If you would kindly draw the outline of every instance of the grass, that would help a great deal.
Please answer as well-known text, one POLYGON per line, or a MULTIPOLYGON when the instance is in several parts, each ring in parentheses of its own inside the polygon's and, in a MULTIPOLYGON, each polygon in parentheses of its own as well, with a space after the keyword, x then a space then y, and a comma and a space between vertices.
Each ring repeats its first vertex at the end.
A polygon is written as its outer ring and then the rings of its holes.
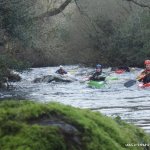
POLYGON ((150 142, 150 135, 145 134, 143 130, 138 128, 133 125, 125 123, 118 118, 114 119, 114 120, 101 114, 97 112, 92 112, 89 110, 84 110, 56 103, 51 103, 45 104, 37 103, 29 101, 9 101, 5 100, 0 102, 0 150, 124 150, 128 149, 137 150, 148 150, 149 147, 142 147, 138 146, 132 147, 126 147, 126 144, 135 144, 142 143, 149 144, 150 142), (66 129, 67 125, 71 126, 70 130, 66 129))

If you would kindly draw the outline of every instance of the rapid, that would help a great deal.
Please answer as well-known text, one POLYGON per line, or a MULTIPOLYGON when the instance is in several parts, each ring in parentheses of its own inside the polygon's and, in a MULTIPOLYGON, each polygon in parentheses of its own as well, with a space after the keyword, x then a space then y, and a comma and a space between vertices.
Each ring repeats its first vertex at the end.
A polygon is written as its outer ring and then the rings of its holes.
POLYGON ((33 80, 40 77, 47 75, 52 74, 59 68, 57 67, 31 68, 31 71, 25 71, 19 74, 22 78, 21 82, 11 83, 15 88, 9 91, 0 91, 0 98, 9 98, 18 97, 24 99, 28 99, 36 101, 44 102, 45 103, 55 101, 53 102, 58 102, 76 107, 82 108, 86 108, 103 113, 105 115, 113 117, 120 116, 124 121, 132 123, 142 128, 147 132, 150 133, 150 89, 143 89, 139 88, 136 84, 128 88, 124 86, 124 83, 131 79, 135 79, 142 69, 136 68, 133 71, 122 74, 116 74, 109 69, 111 68, 107 68, 103 70, 108 75, 117 77, 119 80, 108 80, 106 86, 101 89, 93 89, 88 87, 87 82, 80 82, 91 72, 95 70, 92 68, 81 67, 77 65, 75 66, 65 66, 65 69, 74 77, 79 80, 69 83, 60 82, 42 83, 34 83, 33 80))

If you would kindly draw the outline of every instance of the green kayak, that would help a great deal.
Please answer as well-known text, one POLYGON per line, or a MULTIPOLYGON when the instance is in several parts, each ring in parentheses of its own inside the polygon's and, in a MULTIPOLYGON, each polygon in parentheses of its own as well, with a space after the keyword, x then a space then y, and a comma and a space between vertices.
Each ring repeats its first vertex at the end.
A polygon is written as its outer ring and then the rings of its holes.
POLYGON ((101 88, 105 87, 106 82, 102 81, 92 81, 92 80, 88 82, 88 86, 91 88, 101 88))
POLYGON ((118 78, 117 77, 113 77, 109 76, 105 78, 107 79, 105 80, 118 80, 118 78))

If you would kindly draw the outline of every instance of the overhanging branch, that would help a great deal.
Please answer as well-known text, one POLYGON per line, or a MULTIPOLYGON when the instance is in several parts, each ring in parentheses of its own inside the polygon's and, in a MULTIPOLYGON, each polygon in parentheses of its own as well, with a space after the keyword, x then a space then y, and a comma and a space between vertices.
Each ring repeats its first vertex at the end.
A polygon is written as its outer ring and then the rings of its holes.
POLYGON ((35 20, 39 20, 44 18, 45 17, 55 16, 56 15, 62 12, 69 4, 69 2, 70 4, 72 0, 66 0, 62 5, 61 4, 59 8, 55 8, 42 14, 38 16, 33 18, 35 20))
POLYGON ((125 1, 131 2, 141 7, 150 9, 150 6, 136 1, 137 0, 127 0, 125 1))

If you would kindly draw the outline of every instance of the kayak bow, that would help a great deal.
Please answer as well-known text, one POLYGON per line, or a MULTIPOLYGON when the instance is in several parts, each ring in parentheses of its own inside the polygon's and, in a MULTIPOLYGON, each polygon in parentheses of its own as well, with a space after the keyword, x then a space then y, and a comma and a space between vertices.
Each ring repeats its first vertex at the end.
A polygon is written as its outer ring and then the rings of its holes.
POLYGON ((92 80, 88 82, 88 86, 92 88, 103 88, 105 86, 106 82, 102 81, 92 81, 92 80))
POLYGON ((138 86, 141 88, 150 88, 150 83, 145 83, 147 84, 140 83, 138 86))

